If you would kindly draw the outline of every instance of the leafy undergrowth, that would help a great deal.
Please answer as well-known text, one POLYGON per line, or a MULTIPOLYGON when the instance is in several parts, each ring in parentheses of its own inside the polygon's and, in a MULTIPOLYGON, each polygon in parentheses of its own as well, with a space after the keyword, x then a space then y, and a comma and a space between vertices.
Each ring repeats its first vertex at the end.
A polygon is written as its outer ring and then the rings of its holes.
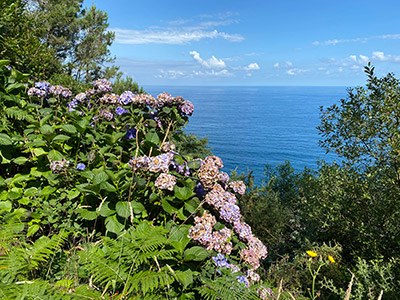
POLYGON ((8 61, 0 61, 0 211, 1 215, 0 240, 0 296, 8 299, 269 299, 273 292, 261 284, 257 270, 268 249, 252 234, 250 226, 243 222, 237 200, 247 190, 242 181, 233 181, 222 170, 222 160, 214 156, 199 159, 196 153, 181 154, 171 141, 177 140, 193 109, 192 102, 163 93, 156 98, 146 94, 136 95, 128 91, 118 95, 112 93, 111 83, 103 79, 95 81, 91 90, 73 96, 69 89, 39 81, 33 85, 26 84, 27 76, 7 67, 8 61))

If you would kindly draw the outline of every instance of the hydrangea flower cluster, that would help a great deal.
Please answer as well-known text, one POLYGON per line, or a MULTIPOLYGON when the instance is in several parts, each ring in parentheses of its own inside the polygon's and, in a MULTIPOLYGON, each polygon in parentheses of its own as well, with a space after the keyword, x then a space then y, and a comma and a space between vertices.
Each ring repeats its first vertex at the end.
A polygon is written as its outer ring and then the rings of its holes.
POLYGON ((51 86, 49 89, 49 93, 55 96, 61 96, 65 98, 69 98, 72 97, 72 93, 69 89, 64 87, 60 85, 54 85, 56 86, 51 86))
POLYGON ((176 155, 172 152, 167 152, 169 153, 164 153, 157 156, 150 157, 144 156, 133 158, 128 163, 132 170, 143 169, 141 170, 147 171, 147 170, 154 173, 158 173, 160 172, 167 173, 171 164, 172 159, 176 155))
POLYGON ((60 161, 51 161, 50 165, 50 169, 51 169, 53 173, 59 173, 63 170, 69 166, 69 161, 65 160, 67 159, 63 159, 60 161))
POLYGON ((95 81, 94 81, 93 85, 95 93, 106 93, 111 92, 112 88, 112 85, 110 81, 106 79, 99 79, 95 81))
POLYGON ((276 299, 275 298, 273 291, 269 288, 261 287, 258 290, 257 288, 257 292, 261 299, 266 300, 276 299))
POLYGON ((206 211, 205 210, 202 217, 195 216, 197 217, 193 218, 195 219, 195 224, 189 230, 188 237, 193 239, 204 245, 208 245, 212 238, 212 234, 213 226, 215 225, 216 221, 215 217, 206 211))
POLYGON ((30 96, 35 96, 41 98, 43 98, 47 96, 51 85, 47 82, 36 82, 34 87, 30 88, 27 93, 30 96))
POLYGON ((176 184, 176 177, 170 174, 165 173, 161 173, 158 177, 155 182, 155 186, 160 189, 166 189, 172 191, 173 191, 174 187, 176 184))

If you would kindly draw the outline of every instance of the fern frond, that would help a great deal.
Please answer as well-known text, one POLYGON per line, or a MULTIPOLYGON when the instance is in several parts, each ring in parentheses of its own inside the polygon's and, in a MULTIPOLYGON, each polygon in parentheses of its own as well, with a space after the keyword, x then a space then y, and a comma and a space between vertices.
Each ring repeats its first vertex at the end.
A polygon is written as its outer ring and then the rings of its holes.
POLYGON ((21 232, 24 228, 24 224, 22 221, 26 214, 26 210, 22 209, 18 209, 14 211, 6 214, 2 218, 0 215, 0 254, 8 254, 12 243, 16 241, 19 237, 21 232))
POLYGON ((18 120, 31 120, 32 118, 32 116, 25 110, 19 108, 19 107, 14 106, 12 107, 8 107, 5 111, 7 117, 12 118, 18 120))
POLYGON ((93 248, 91 251, 81 252, 80 258, 80 262, 84 265, 85 269, 93 276, 93 280, 105 286, 108 282, 114 281, 118 284, 122 284, 126 280, 127 276, 127 267, 121 264, 116 260, 110 259, 106 257, 101 249, 97 249, 93 248))
POLYGON ((150 292, 163 290, 164 288, 168 288, 175 280, 174 276, 170 273, 168 269, 160 269, 160 272, 152 271, 142 271, 135 274, 134 276, 130 277, 126 283, 126 287, 127 295, 134 291, 142 293, 144 295, 150 292))
POLYGON ((248 288, 244 287, 241 283, 237 282, 235 277, 231 276, 229 277, 219 277, 214 280, 203 280, 205 284, 197 289, 202 298, 206 300, 222 300, 226 299, 239 300, 251 300, 260 299, 256 291, 256 287, 248 288))
POLYGON ((30 248, 25 250, 25 258, 28 263, 27 268, 30 270, 36 270, 41 262, 45 262, 52 255, 54 255, 55 251, 59 249, 65 242, 69 234, 68 232, 62 232, 62 233, 55 235, 50 238, 46 237, 42 237, 37 240, 30 248))

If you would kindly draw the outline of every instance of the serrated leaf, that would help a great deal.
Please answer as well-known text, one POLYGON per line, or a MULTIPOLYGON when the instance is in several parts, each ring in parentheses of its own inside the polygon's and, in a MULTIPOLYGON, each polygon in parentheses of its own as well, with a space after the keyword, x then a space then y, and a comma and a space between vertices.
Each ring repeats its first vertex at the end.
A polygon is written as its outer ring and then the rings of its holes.
POLYGON ((27 158, 25 157, 18 157, 14 159, 13 162, 19 165, 23 165, 27 160, 27 158))
POLYGON ((43 188, 40 193, 41 195, 46 197, 47 196, 51 195, 52 193, 56 191, 56 188, 55 187, 47 186, 43 188))
POLYGON ((96 174, 94 178, 93 179, 93 184, 100 184, 100 183, 105 181, 109 178, 108 175, 104 172, 99 172, 101 173, 96 174))
POLYGON ((160 141, 160 140, 157 133, 153 131, 151 131, 147 133, 145 137, 145 140, 150 142, 154 144, 158 144, 160 141))
POLYGON ((3 145, 7 146, 12 144, 12 140, 8 135, 1 133, 0 134, 0 145, 3 145))
POLYGON ((174 189, 174 193, 175 197, 181 200, 186 200, 190 198, 194 193, 192 187, 190 186, 178 187, 180 186, 175 185, 174 189))
POLYGON ((80 212, 82 218, 86 220, 94 220, 96 219, 98 215, 96 211, 95 210, 81 209, 80 212))
POLYGON ((33 235, 40 229, 39 225, 35 224, 30 226, 29 227, 27 233, 27 237, 29 237, 33 235))
POLYGON ((40 156, 48 153, 42 148, 34 148, 33 151, 35 155, 36 156, 40 156))
POLYGON ((131 213, 130 214, 130 209, 129 202, 127 201, 119 201, 116 205, 116 211, 118 215, 125 218, 129 217, 131 213))
POLYGON ((74 189, 75 190, 70 190, 68 193, 67 197, 71 200, 79 196, 80 194, 80 192, 79 191, 74 189))
POLYGON ((209 252, 203 247, 199 246, 195 246, 185 250, 184 255, 184 261, 202 261, 208 257, 209 256, 209 252))
POLYGON ((62 142, 67 140, 71 138, 69 136, 60 134, 61 135, 56 135, 53 139, 52 141, 54 142, 55 141, 60 141, 62 142))
POLYGON ((54 128, 51 126, 47 124, 44 125, 40 127, 40 132, 44 135, 50 135, 54 133, 54 128))
POLYGON ((105 201, 101 207, 99 211, 99 214, 104 217, 111 216, 109 215, 115 214, 115 207, 114 209, 113 204, 108 201, 105 201))
POLYGON ((64 158, 62 154, 59 151, 55 150, 51 150, 48 154, 49 159, 52 161, 60 161, 64 158))
POLYGON ((104 190, 108 192, 115 192, 116 190, 116 189, 113 185, 106 181, 100 183, 100 189, 103 190, 104 190))
POLYGON ((73 134, 77 132, 77 130, 75 126, 71 124, 65 124, 60 127, 64 130, 64 131, 68 133, 73 134))
POLYGON ((111 232, 116 233, 118 233, 122 231, 125 227, 125 225, 118 220, 117 215, 111 215, 113 216, 108 216, 105 221, 106 229, 111 232))
POLYGON ((146 211, 146 210, 143 204, 139 202, 133 201, 131 203, 133 210, 135 214, 139 214, 145 211, 146 211))

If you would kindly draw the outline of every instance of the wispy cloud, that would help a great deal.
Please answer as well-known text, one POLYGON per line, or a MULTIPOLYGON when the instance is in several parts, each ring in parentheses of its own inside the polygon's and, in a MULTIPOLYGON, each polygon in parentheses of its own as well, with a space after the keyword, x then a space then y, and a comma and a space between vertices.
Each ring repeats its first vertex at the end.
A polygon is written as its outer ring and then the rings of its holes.
POLYGON ((310 70, 308 69, 293 68, 288 70, 287 69, 286 74, 293 76, 294 76, 310 72, 310 70))
POLYGON ((312 43, 312 44, 316 46, 325 45, 325 46, 332 45, 336 45, 342 43, 360 42, 364 43, 368 41, 368 40, 379 39, 400 39, 400 34, 386 34, 384 35, 373 36, 367 37, 360 37, 349 39, 335 39, 323 41, 316 41, 312 43))
POLYGON ((236 23, 239 21, 231 17, 236 14, 229 12, 225 14, 219 14, 204 16, 198 16, 191 19, 178 19, 164 22, 167 26, 162 27, 158 26, 152 26, 141 30, 122 28, 112 28, 109 30, 115 32, 115 42, 122 44, 177 44, 175 45, 187 44, 191 42, 196 42, 205 39, 223 39, 232 42, 240 42, 244 40, 243 35, 232 33, 227 33, 219 29, 219 27, 226 26, 236 23))
POLYGON ((203 66, 210 69, 221 69, 226 67, 226 66, 225 62, 221 59, 218 59, 214 56, 207 60, 202 59, 197 51, 192 51, 189 53, 193 58, 193 59, 203 66))
POLYGON ((244 37, 238 34, 229 34, 224 32, 220 32, 216 30, 209 31, 203 30, 177 29, 139 30, 135 30, 116 28, 110 29, 116 34, 115 43, 126 44, 186 44, 204 39, 224 39, 233 42, 240 42, 244 40, 244 37))

